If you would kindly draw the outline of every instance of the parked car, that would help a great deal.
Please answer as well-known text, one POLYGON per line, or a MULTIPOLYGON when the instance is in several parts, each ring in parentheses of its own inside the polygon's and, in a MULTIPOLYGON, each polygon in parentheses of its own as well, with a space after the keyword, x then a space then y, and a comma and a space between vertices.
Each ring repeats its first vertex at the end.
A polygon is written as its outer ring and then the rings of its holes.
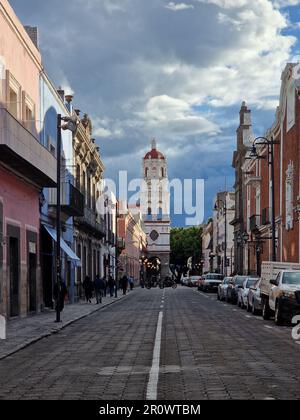
POLYGON ((259 313, 261 313, 262 309, 261 298, 261 293, 260 289, 261 279, 258 279, 255 284, 251 287, 250 288, 248 295, 247 302, 247 312, 252 312, 254 316, 255 315, 259 313))
POLYGON ((263 318, 268 319, 274 314, 276 325, 281 325, 285 320, 290 322, 294 315, 300 314, 300 264, 276 262, 263 262, 262 267, 261 293, 263 312, 263 318))
POLYGON ((250 287, 253 287, 254 285, 258 280, 258 278, 252 278, 250 277, 245 280, 244 281, 242 285, 238 287, 238 300, 237 302, 238 306, 244 309, 247 307, 248 297, 248 295, 250 287))
POLYGON ((220 300, 222 301, 226 299, 228 284, 229 286, 230 280, 231 282, 233 278, 231 277, 225 277, 221 284, 218 287, 218 300, 220 300))
POLYGON ((187 276, 182 276, 181 279, 181 283, 183 286, 187 286, 188 285, 189 277, 187 276))
POLYGON ((189 284, 187 284, 191 287, 197 287, 201 278, 201 276, 197 275, 199 276, 191 276, 189 279, 189 284))
POLYGON ((222 283, 224 276, 220 274, 212 273, 211 273, 204 275, 201 281, 200 287, 198 289, 202 290, 204 292, 216 292, 216 294, 218 290, 218 286, 222 283))
POLYGON ((233 277, 232 281, 229 282, 227 289, 226 301, 235 304, 237 304, 238 294, 238 289, 240 285, 241 287, 243 283, 248 277, 249 276, 244 276, 238 275, 233 277))

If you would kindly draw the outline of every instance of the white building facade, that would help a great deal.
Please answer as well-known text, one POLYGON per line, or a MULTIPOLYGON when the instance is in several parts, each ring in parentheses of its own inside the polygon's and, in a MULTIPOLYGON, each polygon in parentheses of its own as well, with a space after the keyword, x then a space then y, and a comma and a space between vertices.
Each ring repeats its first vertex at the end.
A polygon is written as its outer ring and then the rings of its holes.
POLYGON ((148 259, 158 259, 162 268, 160 272, 162 278, 168 276, 170 272, 169 266, 170 260, 170 199, 167 162, 166 158, 162 153, 157 150, 157 145, 155 140, 153 140, 151 150, 145 156, 143 160, 143 185, 141 189, 141 205, 143 217, 143 230, 145 231, 147 238, 148 259))

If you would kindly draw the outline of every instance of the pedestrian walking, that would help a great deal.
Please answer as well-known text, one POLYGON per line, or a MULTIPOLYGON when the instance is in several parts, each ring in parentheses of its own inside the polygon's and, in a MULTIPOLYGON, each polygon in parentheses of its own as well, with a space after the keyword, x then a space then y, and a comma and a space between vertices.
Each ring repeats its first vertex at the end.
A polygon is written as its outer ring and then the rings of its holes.
POLYGON ((134 287, 134 279, 131 275, 129 278, 129 280, 130 290, 133 291, 134 287))
POLYGON ((91 301, 93 293, 94 286, 92 281, 91 280, 89 276, 86 276, 86 277, 83 283, 83 287, 85 292, 86 302, 88 303, 92 303, 91 301))
POLYGON ((115 286, 116 286, 114 278, 110 275, 108 281, 108 287, 110 295, 110 297, 114 297, 115 286))
POLYGON ((55 309, 56 311, 58 306, 60 312, 62 312, 64 309, 65 299, 68 293, 68 291, 66 286, 64 282, 60 278, 59 284, 55 283, 53 291, 53 295, 55 300, 55 309))
POLYGON ((102 297, 104 296, 104 292, 106 288, 106 281, 98 275, 97 274, 95 281, 95 290, 96 304, 101 304, 102 302, 102 297))
POLYGON ((120 282, 122 287, 123 293, 123 295, 126 295, 127 294, 128 284, 128 279, 127 275, 124 275, 121 280, 121 282, 120 282))

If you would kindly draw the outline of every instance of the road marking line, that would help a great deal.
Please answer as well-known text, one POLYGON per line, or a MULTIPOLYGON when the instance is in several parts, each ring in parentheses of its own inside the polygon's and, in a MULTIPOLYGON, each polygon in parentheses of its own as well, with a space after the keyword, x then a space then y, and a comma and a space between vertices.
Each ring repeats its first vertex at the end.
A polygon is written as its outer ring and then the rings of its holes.
POLYGON ((160 363, 161 341, 162 330, 163 312, 160 312, 159 314, 156 335, 153 356, 152 366, 150 372, 149 380, 147 388, 147 392, 146 399, 149 400, 157 400, 157 393, 159 374, 160 363))
POLYGON ((273 327, 268 325, 264 325, 265 327, 265 328, 273 330, 274 328, 273 327))

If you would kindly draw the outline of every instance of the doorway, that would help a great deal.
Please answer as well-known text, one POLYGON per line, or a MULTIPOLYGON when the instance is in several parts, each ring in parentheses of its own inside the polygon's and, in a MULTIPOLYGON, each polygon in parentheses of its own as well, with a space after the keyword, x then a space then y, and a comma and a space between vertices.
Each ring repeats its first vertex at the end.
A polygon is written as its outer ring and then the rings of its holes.
POLYGON ((36 283, 36 279, 37 259, 36 254, 30 253, 29 254, 29 259, 28 276, 29 296, 29 312, 36 312, 37 310, 37 302, 36 283))
POLYGON ((9 239, 9 267, 10 289, 10 316, 15 317, 19 316, 19 263, 20 265, 19 256, 19 239, 11 237, 9 239))

